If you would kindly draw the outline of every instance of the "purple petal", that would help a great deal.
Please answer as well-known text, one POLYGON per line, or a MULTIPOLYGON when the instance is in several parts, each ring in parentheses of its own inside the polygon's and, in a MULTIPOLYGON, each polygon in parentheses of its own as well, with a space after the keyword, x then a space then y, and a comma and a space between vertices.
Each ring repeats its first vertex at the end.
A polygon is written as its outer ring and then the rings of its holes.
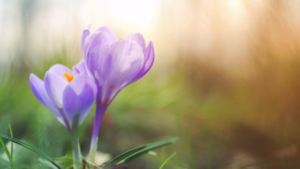
POLYGON ((74 68, 73 66, 73 71, 74 75, 78 75, 76 74, 82 73, 88 75, 85 64, 84 60, 81 60, 74 68))
POLYGON ((58 110, 49 98, 46 90, 44 86, 44 82, 36 76, 33 74, 31 74, 30 77, 30 85, 32 90, 34 94, 42 104, 52 111, 57 117, 59 121, 60 121, 64 124, 61 116, 58 110))
POLYGON ((59 64, 56 64, 52 66, 48 71, 49 72, 55 73, 57 75, 61 77, 67 81, 66 76, 65 78, 64 73, 74 74, 73 73, 68 67, 67 67, 63 65, 59 64))
POLYGON ((86 75, 83 74, 77 75, 65 89, 63 95, 63 105, 66 117, 67 117, 69 122, 71 126, 75 123, 76 123, 80 125, 83 121, 87 115, 93 103, 96 96, 97 90, 96 86, 93 79, 86 75))
POLYGON ((87 57, 85 59, 87 68, 92 75, 98 79, 102 79, 103 77, 107 77, 108 74, 111 66, 111 48, 108 41, 106 37, 103 33, 99 32, 98 32, 91 43, 90 47, 87 53, 87 57))
POLYGON ((86 50, 87 50, 85 44, 86 39, 90 34, 91 23, 90 23, 86 25, 83 31, 81 42, 81 46, 83 55, 85 56, 86 50))
POLYGON ((53 102, 56 107, 60 109, 61 108, 63 107, 62 100, 63 92, 65 88, 68 84, 67 80, 63 79, 64 78, 50 71, 48 71, 45 76, 44 82, 45 88, 51 101, 53 102))
POLYGON ((140 71, 132 80, 131 83, 135 82, 136 81, 142 77, 149 71, 152 66, 154 62, 154 56, 155 56, 153 44, 150 40, 150 42, 148 46, 144 51, 144 55, 145 59, 143 68, 140 71))
POLYGON ((152 64, 149 65, 149 64, 148 65, 146 64, 148 61, 148 63, 153 63, 155 54, 154 51, 154 49, 152 41, 150 41, 148 46, 147 47, 144 51, 145 62, 146 67, 148 68, 152 66, 152 64))
POLYGON ((117 86, 122 87, 128 84, 139 72, 143 66, 144 64, 144 55, 141 47, 135 41, 129 40, 122 40, 115 43, 111 46, 112 48, 112 65, 110 75, 109 84, 107 85, 113 86, 117 86))
POLYGON ((99 28, 95 31, 99 31, 101 32, 105 35, 109 42, 109 44, 113 44, 114 42, 118 41, 118 39, 113 32, 108 26, 104 26, 99 28))
POLYGON ((132 40, 136 42, 141 46, 141 47, 143 51, 146 47, 145 46, 145 41, 143 37, 140 33, 137 33, 129 35, 123 39, 132 40))

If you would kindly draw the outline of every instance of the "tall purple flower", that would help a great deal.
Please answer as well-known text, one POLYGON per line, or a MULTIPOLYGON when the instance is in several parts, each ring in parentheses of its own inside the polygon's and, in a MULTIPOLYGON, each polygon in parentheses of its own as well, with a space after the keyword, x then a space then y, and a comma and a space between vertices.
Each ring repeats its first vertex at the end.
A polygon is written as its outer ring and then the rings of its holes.
POLYGON ((138 33, 132 34, 122 39, 123 38, 118 39, 110 28, 106 26, 98 28, 94 33, 90 33, 91 24, 88 24, 85 28, 83 32, 81 44, 82 50, 88 73, 95 79, 98 91, 96 98, 96 114, 92 138, 90 153, 90 160, 93 160, 95 151, 96 153, 98 135, 103 115, 106 109, 118 92, 126 86, 136 81, 145 75, 149 71, 153 64, 154 60, 154 50, 152 42, 146 47, 144 37, 138 33))
POLYGON ((78 164, 80 156, 80 151, 79 147, 78 134, 79 127, 87 115, 96 97, 97 89, 93 78, 89 77, 86 70, 84 61, 80 61, 73 69, 73 71, 63 65, 57 64, 53 66, 47 71, 45 76, 44 81, 40 80, 36 75, 32 74, 30 76, 30 85, 33 92, 40 102, 53 112, 61 123, 66 127, 71 136, 74 149, 74 152, 76 163, 75 167, 78 168, 78 164))

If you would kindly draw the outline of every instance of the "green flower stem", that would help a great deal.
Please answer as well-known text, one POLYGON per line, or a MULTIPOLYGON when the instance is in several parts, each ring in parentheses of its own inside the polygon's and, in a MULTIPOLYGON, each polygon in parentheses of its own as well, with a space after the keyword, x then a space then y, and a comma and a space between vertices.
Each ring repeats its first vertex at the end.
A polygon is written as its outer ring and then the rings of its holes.
POLYGON ((72 129, 70 133, 72 142, 73 149, 74 161, 74 169, 79 169, 80 164, 81 154, 79 142, 78 131, 79 131, 79 127, 76 127, 72 129))

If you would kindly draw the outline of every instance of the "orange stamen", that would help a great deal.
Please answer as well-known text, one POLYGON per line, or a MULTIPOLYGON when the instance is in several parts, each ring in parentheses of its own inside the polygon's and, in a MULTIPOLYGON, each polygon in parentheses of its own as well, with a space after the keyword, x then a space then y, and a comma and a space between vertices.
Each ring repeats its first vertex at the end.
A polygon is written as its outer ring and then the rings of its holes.
POLYGON ((68 73, 64 73, 64 77, 65 76, 69 83, 73 80, 74 76, 73 74, 71 75, 68 73))

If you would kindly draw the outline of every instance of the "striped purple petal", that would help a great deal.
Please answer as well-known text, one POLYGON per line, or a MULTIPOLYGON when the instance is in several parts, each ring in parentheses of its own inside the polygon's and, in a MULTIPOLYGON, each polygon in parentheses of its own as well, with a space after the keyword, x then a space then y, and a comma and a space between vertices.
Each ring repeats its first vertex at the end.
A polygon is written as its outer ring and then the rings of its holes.
POLYGON ((44 82, 35 75, 33 74, 31 74, 30 77, 30 85, 32 90, 34 94, 40 102, 55 114, 60 122, 65 125, 61 116, 58 109, 57 108, 52 102, 48 96, 47 92, 44 85, 44 82))
POLYGON ((47 92, 50 99, 53 103, 58 109, 62 109, 63 107, 62 100, 63 92, 66 86, 68 85, 68 81, 62 77, 50 71, 48 71, 45 76, 44 81, 45 88, 47 92))
POLYGON ((150 40, 150 42, 148 46, 144 51, 144 63, 143 67, 137 75, 132 79, 130 83, 132 83, 138 80, 144 76, 150 69, 152 66, 154 62, 154 58, 155 54, 154 51, 153 44, 150 40))
POLYGON ((137 33, 129 35, 123 39, 132 40, 136 42, 141 46, 141 47, 143 51, 146 47, 145 48, 146 44, 145 46, 145 41, 143 37, 140 33, 137 33))
POLYGON ((95 84, 94 83, 93 79, 88 76, 83 74, 79 74, 79 75, 75 77, 69 85, 67 85, 63 93, 63 105, 65 114, 69 122, 70 126, 76 125, 80 125, 83 121, 87 115, 93 103, 96 96, 97 89, 95 84))

